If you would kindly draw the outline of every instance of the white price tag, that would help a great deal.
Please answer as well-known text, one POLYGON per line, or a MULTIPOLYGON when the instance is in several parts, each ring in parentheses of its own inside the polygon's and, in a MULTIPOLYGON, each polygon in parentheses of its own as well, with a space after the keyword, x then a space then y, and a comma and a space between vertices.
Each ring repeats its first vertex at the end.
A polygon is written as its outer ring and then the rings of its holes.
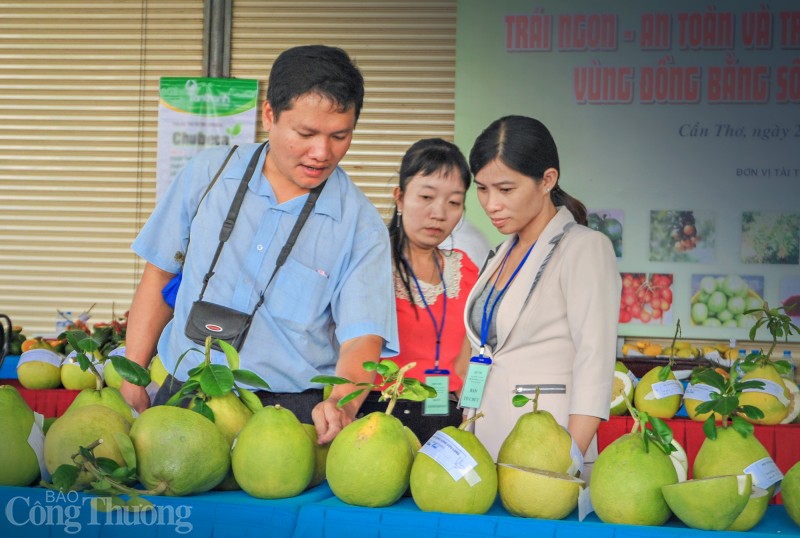
POLYGON ((419 452, 426 454, 442 466, 451 476, 456 482, 464 477, 471 486, 480 481, 480 478, 474 470, 477 465, 476 460, 456 441, 448 435, 438 430, 422 447, 419 452))
POLYGON ((652 391, 644 399, 661 399, 676 395, 683 395, 683 386, 681 382, 677 380, 668 380, 661 382, 657 382, 652 385, 652 391))
POLYGON ((684 396, 685 399, 693 399, 702 402, 706 402, 711 400, 711 393, 720 393, 719 389, 703 383, 698 383, 696 384, 690 384, 686 389, 684 396))
POLYGON ((570 455, 572 459, 572 463, 570 467, 567 471, 567 474, 574 476, 579 476, 583 473, 584 461, 583 455, 573 438, 572 438, 570 434, 571 442, 570 455))
POLYGON ((634 388, 636 388, 639 382, 639 379, 632 371, 628 370, 627 373, 628 376, 631 380, 634 388))
POLYGON ((752 476, 753 485, 761 488, 766 489, 775 484, 783 479, 783 475, 778 467, 770 457, 765 457, 755 462, 744 468, 744 472, 752 476))
POLYGON ((784 393, 785 387, 770 380, 758 378, 753 378, 746 381, 759 381, 764 383, 764 387, 760 389, 755 388, 745 389, 741 392, 759 392, 771 395, 777 398, 784 406, 788 406, 791 402, 786 397, 784 393))
POLYGON ((45 437, 43 429, 44 416, 34 411, 34 420, 32 426, 31 431, 27 440, 29 445, 33 450, 36 455, 38 462, 42 481, 50 482, 51 477, 46 467, 44 459, 44 443, 45 437))
POLYGON ((589 487, 581 488, 578 498, 578 517, 579 521, 583 521, 586 517, 594 511, 589 492, 589 487))

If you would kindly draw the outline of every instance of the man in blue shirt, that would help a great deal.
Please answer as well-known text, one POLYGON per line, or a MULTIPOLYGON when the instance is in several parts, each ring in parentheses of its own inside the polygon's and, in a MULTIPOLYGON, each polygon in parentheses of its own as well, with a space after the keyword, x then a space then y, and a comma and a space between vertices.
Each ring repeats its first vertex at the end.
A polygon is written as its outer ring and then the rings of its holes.
MULTIPOLYGON (((261 117, 270 142, 260 153, 229 240, 223 245, 202 300, 250 314, 255 309, 252 325, 240 350, 240 368, 254 371, 270 384, 271 392, 258 394, 266 404, 281 403, 281 394, 304 399, 295 411, 301 421, 314 420, 320 443, 329 441, 354 418, 363 397, 338 408, 337 401, 353 390, 352 386, 336 386, 329 399, 322 401, 320 386, 308 381, 317 374, 335 374, 357 382, 373 380, 373 373, 364 372, 361 363, 396 354, 398 345, 388 232, 376 209, 337 165, 349 148, 363 101, 363 77, 342 49, 316 45, 288 49, 275 60, 261 117), (288 258, 269 285, 279 255, 311 190, 326 182, 288 258), (263 291, 264 303, 255 308, 263 291)), ((213 186, 203 195, 228 154, 229 148, 211 148, 200 153, 180 172, 131 246, 147 262, 129 313, 126 356, 145 367, 157 351, 168 372, 173 372, 180 356, 190 348, 201 348, 183 333, 193 302, 197 300, 219 244, 219 231, 248 164, 260 145, 247 144, 235 149, 213 186), (183 276, 173 311, 163 301, 161 290, 182 268, 183 276)), ((128 402, 141 411, 151 404, 144 389, 124 382, 121 390, 128 402)), ((202 362, 202 353, 187 353, 174 377, 185 382, 188 370, 202 362)), ((212 362, 225 362, 222 352, 213 351, 212 362)))

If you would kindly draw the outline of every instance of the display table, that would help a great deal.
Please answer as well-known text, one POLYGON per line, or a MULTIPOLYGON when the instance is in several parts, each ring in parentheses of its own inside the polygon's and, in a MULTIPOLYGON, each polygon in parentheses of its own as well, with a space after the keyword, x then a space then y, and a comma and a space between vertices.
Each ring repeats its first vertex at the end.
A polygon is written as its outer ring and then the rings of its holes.
MULTIPOLYGON (((764 446, 781 471, 785 474, 792 466, 800 460, 800 424, 785 424, 773 426, 754 425, 754 434, 764 446)), ((706 437, 702 428, 704 423, 687 419, 676 418, 665 421, 672 429, 675 440, 683 446, 687 454, 689 465, 689 479, 697 453, 706 437)), ((622 435, 631 431, 634 422, 632 417, 627 416, 611 417, 608 421, 602 422, 598 430, 598 448, 601 452, 606 446, 622 435)), ((778 495, 771 501, 780 503, 781 499, 778 495)))
POLYGON ((571 537, 614 538, 710 536, 729 538, 753 537, 800 536, 800 529, 789 518, 782 506, 770 505, 764 519, 748 533, 718 532, 711 533, 689 529, 674 517, 663 527, 648 527, 604 524, 593 513, 582 522, 577 521, 577 512, 560 521, 519 518, 509 515, 498 501, 486 515, 456 515, 420 511, 411 498, 404 498, 389 508, 367 508, 350 506, 335 498, 325 483, 297 497, 277 500, 255 499, 242 492, 214 492, 188 497, 149 497, 157 507, 147 515, 99 513, 90 508, 87 495, 73 493, 62 495, 39 488, 0 487, 0 536, 6 538, 78 537, 101 538, 163 538, 185 536, 200 538, 238 537, 357 538, 417 537, 422 538, 538 537, 565 538, 571 537))

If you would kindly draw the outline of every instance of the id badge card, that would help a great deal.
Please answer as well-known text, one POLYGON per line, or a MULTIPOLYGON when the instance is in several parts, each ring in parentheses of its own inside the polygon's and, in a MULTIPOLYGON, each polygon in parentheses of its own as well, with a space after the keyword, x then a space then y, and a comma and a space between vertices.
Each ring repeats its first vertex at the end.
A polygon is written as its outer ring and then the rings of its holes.
POLYGON ((433 369, 425 370, 425 383, 435 389, 437 394, 436 398, 429 398, 423 401, 423 415, 442 416, 449 414, 449 376, 450 372, 447 370, 433 369))
POLYGON ((471 357, 461 396, 460 407, 476 409, 480 407, 485 387, 492 361, 490 358, 481 356, 471 357))

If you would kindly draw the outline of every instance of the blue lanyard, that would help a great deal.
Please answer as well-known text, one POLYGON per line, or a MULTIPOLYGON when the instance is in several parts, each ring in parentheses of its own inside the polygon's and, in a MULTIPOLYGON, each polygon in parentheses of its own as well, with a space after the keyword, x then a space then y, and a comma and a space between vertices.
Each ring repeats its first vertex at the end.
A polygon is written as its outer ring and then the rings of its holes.
POLYGON ((437 321, 431 309, 426 300, 418 280, 409 262, 403 257, 402 259, 414 282, 424 306, 429 315, 434 327, 436 335, 435 358, 435 370, 439 369, 440 348, 441 338, 443 331, 446 317, 447 297, 447 293, 445 281, 442 268, 439 263, 438 253, 434 255, 434 261, 439 272, 443 289, 443 311, 440 323, 437 321))
MULTIPOLYGON (((492 286, 483 307, 483 312, 481 326, 481 330, 480 355, 482 356, 488 336, 489 329, 494 313, 495 308, 504 294, 511 284, 526 261, 536 243, 534 243, 528 250, 508 281, 495 299, 487 316, 487 307, 495 290, 495 285, 492 286)), ((519 237, 517 236, 505 256, 502 263, 495 280, 496 284, 500 277, 511 252, 519 241, 519 237)))

